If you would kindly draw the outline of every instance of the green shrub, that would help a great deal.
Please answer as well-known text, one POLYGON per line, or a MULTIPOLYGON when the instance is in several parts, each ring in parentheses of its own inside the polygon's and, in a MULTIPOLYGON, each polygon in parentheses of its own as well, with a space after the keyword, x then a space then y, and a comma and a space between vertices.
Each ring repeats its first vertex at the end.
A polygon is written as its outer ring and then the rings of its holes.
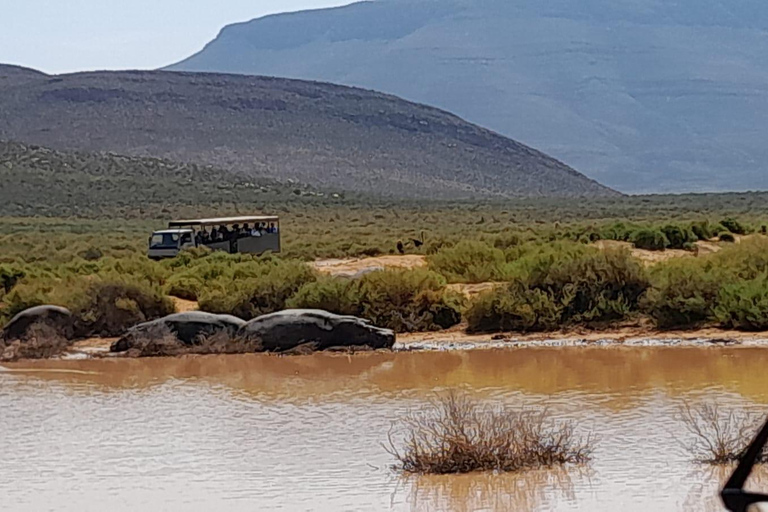
POLYGON ((519 233, 511 232, 505 232, 500 234, 495 238, 493 242, 493 246, 498 249, 505 250, 519 245, 522 243, 522 239, 519 233))
POLYGON ((100 259, 104 256, 102 251, 95 247, 89 247, 89 248, 78 253, 78 256, 84 260, 89 261, 96 261, 100 259))
POLYGON ((600 322, 623 319, 637 310, 639 301, 649 286, 648 276, 642 265, 625 250, 600 250, 590 247, 562 247, 558 250, 542 250, 534 257, 524 258, 517 262, 518 278, 506 288, 501 288, 480 296, 470 307, 466 315, 470 330, 477 331, 510 330, 529 331, 543 331, 556 329, 570 324, 600 322))
POLYGON ((429 239, 424 246, 424 252, 428 255, 433 255, 439 252, 444 249, 453 247, 454 243, 444 238, 439 238, 437 239, 429 239))
POLYGON ((3 324, 25 309, 51 303, 50 295, 53 290, 54 283, 50 281, 45 283, 37 281, 29 283, 25 282, 21 282, 8 294, 3 297, 3 301, 4 307, 0 309, 0 323, 3 324))
POLYGON ((398 332, 430 331, 448 328, 459 323, 461 319, 461 297, 444 289, 445 281, 441 276, 433 272, 421 269, 414 270, 388 270, 371 273, 362 277, 357 284, 362 317, 371 320, 375 325, 392 329, 398 332))
POLYGON ((680 260, 667 262, 657 267, 652 277, 653 286, 643 301, 642 307, 655 321, 658 326, 665 329, 678 328, 691 328, 699 326, 713 319, 713 311, 724 280, 723 273, 712 271, 705 262, 680 260))
POLYGON ((199 260, 203 259, 212 255, 214 253, 208 248, 203 246, 203 247, 192 248, 181 251, 175 258, 171 258, 163 261, 162 264, 168 268, 173 269, 177 269, 194 265, 199 260))
POLYGON ((741 223, 737 220, 732 218, 726 218, 719 223, 731 233, 738 235, 743 235, 747 234, 747 228, 741 223))
POLYGON ((482 242, 472 241, 461 241, 455 247, 443 249, 433 255, 429 256, 429 269, 443 275, 451 282, 466 282, 477 283, 495 280, 504 279, 504 270, 505 256, 502 250, 492 247, 482 242))
POLYGON ((218 314, 225 314, 232 315, 249 320, 255 317, 250 306, 250 296, 251 290, 248 289, 252 283, 250 281, 236 285, 231 285, 229 289, 217 288, 207 288, 201 291, 198 296, 198 307, 200 311, 218 314))
POLYGON ((690 228, 682 227, 670 224, 663 227, 661 230, 668 242, 667 247, 673 249, 684 249, 697 241, 697 237, 690 228))
POLYGON ((740 244, 730 246, 709 258, 712 266, 721 269, 729 274, 733 280, 750 280, 755 279, 764 274, 768 273, 768 240, 761 238, 746 239, 740 244))
POLYGON ((612 225, 603 227, 600 231, 600 235, 601 239, 608 240, 621 241, 625 242, 629 241, 634 231, 634 229, 625 225, 626 224, 620 222, 612 225))
POLYGON ((301 262, 293 261, 287 261, 263 267, 269 271, 260 277, 243 280, 226 279, 217 281, 210 284, 208 289, 200 293, 199 307, 202 311, 231 314, 249 320, 258 316, 286 309, 286 302, 306 284, 315 281, 317 277, 314 271, 307 265, 301 262))
POLYGON ((707 241, 713 238, 717 234, 717 230, 707 221, 700 221, 692 224, 690 228, 699 241, 707 241))
POLYGON ((5 294, 8 294, 20 280, 24 278, 26 274, 21 268, 9 265, 0 265, 0 286, 5 294))
POLYGON ((446 291, 444 280, 437 274, 420 269, 416 270, 396 270, 373 272, 357 280, 323 277, 314 282, 306 284, 287 302, 287 307, 323 309, 334 313, 358 316, 371 320, 377 326, 390 328, 398 332, 427 331, 448 328, 461 322, 461 297, 446 291))
POLYGON ((630 240, 634 245, 637 248, 646 250, 659 251, 666 249, 669 245, 669 241, 663 232, 655 229, 645 228, 634 232, 632 235, 630 240))
POLYGON ((301 309, 305 308, 312 309, 319 309, 338 314, 360 316, 362 311, 357 283, 348 279, 337 278, 326 276, 322 276, 317 281, 304 284, 293 297, 287 301, 287 307, 301 309))
POLYGON ((190 276, 187 274, 183 273, 171 276, 167 281, 164 289, 166 294, 175 297, 196 302, 200 293, 205 287, 204 281, 196 277, 190 276))
POLYGON ((541 290, 528 288, 520 282, 516 282, 504 287, 482 294, 471 303, 465 315, 469 333, 486 332, 511 331, 525 332, 554 330, 560 327, 562 308, 548 292, 541 290))
POLYGON ((562 322, 567 323, 602 322, 621 319, 637 308, 638 302, 649 286, 648 277, 644 268, 628 251, 622 249, 606 250, 588 249, 575 253, 563 253, 531 269, 526 284, 531 288, 548 291, 562 307, 562 322))
POLYGON ((735 329, 749 331, 763 331, 768 330, 768 276, 764 275, 756 279, 727 284, 721 288, 717 300, 717 304, 714 310, 714 317, 723 328, 735 329))
POLYGON ((77 320, 77 331, 80 336, 119 336, 129 328, 139 323, 162 317, 174 312, 174 305, 162 292, 159 287, 135 281, 128 282, 119 278, 103 281, 91 281, 87 286, 74 290, 65 305, 70 308, 77 320))
POLYGON ((154 286, 162 286, 167 278, 171 273, 159 263, 151 260, 142 255, 125 258, 104 258, 96 262, 87 262, 88 265, 98 265, 96 273, 102 275, 115 275, 127 279, 134 279, 149 283, 154 286))

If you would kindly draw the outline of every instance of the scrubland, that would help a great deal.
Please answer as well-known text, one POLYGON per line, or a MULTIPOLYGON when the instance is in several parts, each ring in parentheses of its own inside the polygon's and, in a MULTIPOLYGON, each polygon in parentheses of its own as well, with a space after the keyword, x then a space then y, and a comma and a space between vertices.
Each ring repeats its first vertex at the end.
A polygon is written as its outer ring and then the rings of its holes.
MULTIPOLYGON (((0 224, 0 323, 29 306, 50 303, 70 307, 80 320, 81 331, 89 335, 115 335, 134 323, 166 314, 174 308, 168 295, 198 302, 203 311, 234 314, 246 319, 290 307, 311 307, 368 318, 378 325, 402 332, 442 330, 464 322, 469 332, 545 332, 576 326, 601 329, 629 321, 651 322, 658 328, 692 329, 707 326, 758 332, 768 328, 768 249, 759 194, 736 195, 628 198, 589 205, 522 202, 505 204, 380 203, 346 199, 335 205, 326 198, 272 205, 268 212, 281 214, 284 252, 279 255, 229 255, 194 249, 172 260, 152 262, 144 254, 148 234, 163 222, 145 219, 9 217, 0 224), (356 258, 398 253, 398 241, 405 253, 423 254, 427 268, 381 270, 350 279, 321 275, 308 263, 320 258, 356 258), (663 258, 651 265, 633 255, 632 247, 659 252, 671 249, 690 257, 663 258), (449 283, 499 283, 488 291, 469 298, 455 291, 449 283), (719 250, 699 252, 700 242, 719 250), (617 242, 600 248, 597 241, 617 242)), ((204 211, 199 214, 244 213, 204 211)))

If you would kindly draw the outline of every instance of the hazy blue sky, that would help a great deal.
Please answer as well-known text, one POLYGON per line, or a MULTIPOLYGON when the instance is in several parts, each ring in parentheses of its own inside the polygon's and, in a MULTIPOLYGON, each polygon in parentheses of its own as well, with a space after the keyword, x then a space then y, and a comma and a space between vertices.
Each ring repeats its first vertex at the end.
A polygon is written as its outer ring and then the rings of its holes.
POLYGON ((99 69, 156 68, 178 61, 201 49, 226 24, 253 19, 267 14, 348 4, 353 0, 0 0, 3 18, 0 22, 0 63, 23 65, 51 73, 99 69))

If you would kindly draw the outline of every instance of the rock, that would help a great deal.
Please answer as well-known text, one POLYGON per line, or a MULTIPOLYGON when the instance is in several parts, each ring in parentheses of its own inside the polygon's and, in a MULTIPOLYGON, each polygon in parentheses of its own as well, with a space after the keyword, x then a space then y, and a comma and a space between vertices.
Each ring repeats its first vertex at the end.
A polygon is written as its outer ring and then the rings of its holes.
POLYGON ((22 340, 26 337, 33 326, 42 326, 68 340, 74 338, 74 318, 71 312, 65 308, 56 306, 46 305, 27 309, 15 315, 5 327, 0 335, 0 340, 8 343, 15 340, 22 340))
POLYGON ((182 345, 189 346, 198 344, 201 338, 223 333, 232 337, 247 323, 239 318, 229 315, 220 315, 196 311, 177 313, 152 321, 139 324, 133 327, 122 337, 110 347, 111 352, 124 352, 133 348, 138 337, 150 337, 158 333, 169 331, 182 345))
POLYGON ((260 343, 264 351, 275 352, 284 352, 312 342, 317 350, 326 350, 332 347, 369 347, 373 349, 392 348, 395 342, 395 335, 392 330, 375 327, 369 321, 351 316, 342 316, 319 310, 288 310, 259 317, 249 322, 238 331, 237 337, 251 343, 260 343))

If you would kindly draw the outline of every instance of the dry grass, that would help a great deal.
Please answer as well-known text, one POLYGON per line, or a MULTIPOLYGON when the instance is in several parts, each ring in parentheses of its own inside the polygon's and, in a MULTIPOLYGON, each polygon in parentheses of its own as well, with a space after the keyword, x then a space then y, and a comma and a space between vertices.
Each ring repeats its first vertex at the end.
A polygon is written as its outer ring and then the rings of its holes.
POLYGON ((568 464, 580 464, 590 461, 595 440, 590 436, 583 438, 576 436, 572 422, 555 422, 547 411, 510 410, 498 405, 485 405, 460 394, 450 393, 434 400, 422 410, 410 413, 400 421, 400 428, 390 432, 388 450, 397 460, 395 468, 406 473, 429 474, 451 474, 484 471, 512 472, 568 464))
POLYGON ((0 340, 0 362, 10 362, 25 359, 47 359, 63 354, 72 343, 63 336, 53 327, 43 324, 35 324, 30 327, 23 339, 14 341, 6 345, 0 340))
POLYGON ((234 338, 225 332, 221 332, 208 336, 202 336, 194 345, 186 345, 182 342, 166 327, 159 327, 148 332, 131 335, 131 347, 125 354, 129 357, 170 357, 189 354, 205 355, 216 354, 238 354, 260 352, 261 348, 258 343, 246 341, 238 338, 234 338))
MULTIPOLYGON (((742 409, 725 411, 721 409, 715 403, 707 403, 696 406, 686 402, 680 409, 680 414, 686 429, 691 435, 691 440, 683 444, 696 461, 704 464, 721 465, 734 463, 739 461, 758 430, 764 418, 759 414, 742 409)), ((764 450, 758 458, 760 464, 768 463, 768 450, 764 450)))

